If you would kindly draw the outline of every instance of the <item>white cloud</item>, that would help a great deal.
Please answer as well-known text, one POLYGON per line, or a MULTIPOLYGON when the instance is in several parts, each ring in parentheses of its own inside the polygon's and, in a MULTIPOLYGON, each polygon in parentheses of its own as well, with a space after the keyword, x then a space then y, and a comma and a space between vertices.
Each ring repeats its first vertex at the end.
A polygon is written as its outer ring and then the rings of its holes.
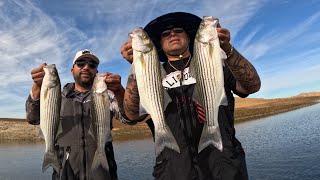
POLYGON ((255 95, 261 97, 266 97, 270 98, 279 97, 279 92, 282 91, 281 96, 285 95, 286 96, 295 95, 302 92, 306 92, 311 91, 310 88, 314 91, 320 91, 317 85, 320 81, 320 65, 319 61, 320 57, 320 49, 319 47, 312 49, 306 51, 301 51, 277 58, 269 59, 261 69, 260 74, 262 85, 260 92, 255 95))
POLYGON ((237 33, 261 7, 265 4, 266 0, 254 0, 245 3, 241 0, 222 1, 218 0, 209 1, 207 0, 187 0, 182 3, 178 1, 166 0, 145 0, 137 2, 132 0, 106 1, 95 0, 88 3, 85 1, 68 1, 63 3, 65 3, 60 11, 64 12, 68 11, 71 13, 76 15, 76 18, 84 19, 91 22, 93 27, 99 27, 97 28, 93 28, 94 33, 90 38, 91 42, 89 46, 96 50, 98 54, 103 55, 103 62, 111 61, 117 58, 121 58, 119 51, 121 45, 128 37, 128 33, 134 28, 138 26, 145 26, 148 22, 157 17, 166 13, 178 11, 183 11, 193 13, 201 17, 205 15, 211 15, 220 18, 222 26, 224 26, 230 29, 233 36, 235 37, 237 33), (97 23, 101 21, 104 23, 103 30, 97 23), (87 11, 87 9, 92 9, 92 11, 87 11), (126 7, 122 5, 126 3, 126 7))
MULTIPOLYGON (((0 30, 0 53, 2 54, 0 66, 1 70, 0 75, 0 87, 2 90, 1 97, 0 112, 1 116, 15 112, 20 115, 24 110, 24 101, 28 94, 32 81, 30 74, 30 70, 44 62, 57 65, 62 76, 67 73, 70 77, 68 68, 65 68, 71 63, 68 61, 74 53, 73 47, 80 42, 70 42, 71 38, 76 36, 80 40, 86 39, 86 36, 80 31, 75 28, 68 25, 62 20, 51 18, 35 5, 29 1, 11 1, 1 1, 0 21, 1 25, 0 30), (9 108, 8 105, 14 106, 9 108)), ((71 77, 65 79, 71 79, 71 77)))
MULTIPOLYGON (((278 94, 272 94, 272 92, 274 92, 278 90, 289 90, 294 92, 294 89, 298 88, 299 89, 296 93, 300 93, 303 91, 308 91, 310 84, 312 84, 316 82, 320 82, 320 65, 315 65, 315 66, 304 68, 306 67, 302 68, 297 67, 294 69, 278 73, 276 76, 263 76, 262 79, 263 84, 259 94, 264 96, 268 94, 270 99, 278 96, 278 94)), ((320 90, 319 88, 318 91, 320 90)), ((295 94, 290 94, 293 95, 295 94)))
POLYGON ((320 68, 319 64, 320 54, 319 56, 320 49, 317 45, 320 40, 320 34, 314 29, 316 24, 320 19, 320 12, 316 12, 302 22, 288 26, 284 29, 280 31, 279 28, 275 28, 271 31, 266 33, 261 38, 256 40, 251 38, 253 34, 257 34, 256 30, 248 34, 247 39, 251 39, 250 44, 240 46, 244 55, 258 64, 261 75, 262 87, 258 94, 262 97, 268 96, 273 97, 277 97, 277 94, 272 92, 291 90, 289 91, 297 93, 300 91, 305 91, 312 86, 311 83, 320 82, 320 68), (294 89, 298 89, 295 92, 294 89))
POLYGON ((167 0, 155 0, 153 1, 145 0, 137 2, 132 0, 108 1, 101 1, 97 0, 88 2, 83 0, 79 1, 43 2, 30 1, 26 0, 22 1, 15 0, 11 1, 1 1, 0 22, 2 25, 0 28, 0 51, 3 60, 0 66, 3 70, 0 74, 1 87, 3 91, 2 100, 9 105, 9 97, 18 105, 10 109, 2 108, 1 115, 20 109, 20 114, 23 114, 24 110, 22 105, 29 91, 31 84, 30 70, 44 61, 57 64, 58 69, 63 83, 72 79, 68 66, 76 50, 83 48, 90 48, 100 57, 103 63, 110 63, 110 61, 121 58, 119 51, 121 44, 127 39, 129 31, 138 26, 144 26, 151 20, 163 14, 176 11, 183 11, 193 13, 200 16, 207 15, 211 15, 221 18, 222 25, 231 29, 234 36, 240 29, 259 9, 263 4, 264 0, 255 0, 248 3, 244 3, 240 0, 226 1, 204 1, 188 0, 183 3, 177 1, 167 0), (50 7, 56 11, 54 18, 49 15, 40 8, 41 2, 44 7, 48 3, 50 7), (18 84, 23 84, 17 92, 24 92, 22 93, 5 93, 18 84), (85 24, 79 24, 79 22, 88 23, 88 28, 79 30, 78 27, 85 24))
MULTIPOLYGON (((2 56, 0 78, 0 99, 4 104, 0 104, 0 116, 15 114, 24 117, 24 102, 32 82, 30 75, 30 70, 44 61, 57 64, 60 73, 62 84, 73 79, 69 70, 70 63, 76 51, 83 48, 92 49, 99 57, 103 64, 119 67, 121 56, 119 52, 120 46, 127 39, 129 31, 138 26, 144 26, 153 19, 166 13, 177 11, 189 12, 200 16, 211 15, 219 18, 222 26, 228 28, 231 32, 232 39, 237 39, 237 35, 260 10, 269 1, 265 0, 253 0, 246 2, 239 0, 222 1, 218 0, 187 0, 182 2, 170 0, 143 0, 138 2, 133 0, 105 1, 95 0, 89 2, 85 0, 75 1, 23 1, 15 0, 11 1, 0 1, 0 52, 2 56)), ((293 40, 301 40, 301 46, 320 42, 320 32, 315 32, 308 34, 314 23, 319 22, 320 12, 317 12, 301 23, 280 31, 278 27, 266 32, 265 24, 258 25, 242 39, 238 49, 249 59, 253 61, 257 68, 262 70, 262 89, 260 94, 266 94, 281 88, 290 88, 308 82, 318 81, 320 67, 315 64, 319 48, 312 48, 305 52, 297 51, 289 55, 284 51, 293 47, 293 40), (273 58, 268 59, 269 54, 281 56, 281 60, 273 58), (296 67, 304 67, 297 70, 296 67), (314 76, 309 78, 308 74, 314 76)), ((111 69, 115 72, 123 72, 130 66, 121 66, 120 69, 111 69)), ((124 82, 127 77, 123 76, 124 82)))
MULTIPOLYGON (((288 47, 292 45, 292 42, 298 42, 303 44, 304 42, 304 36, 311 28, 312 30, 312 25, 316 22, 318 22, 320 18, 320 12, 317 12, 308 18, 303 22, 294 26, 295 27, 289 27, 286 29, 281 31, 274 30, 277 28, 273 28, 269 33, 267 33, 258 40, 246 46, 247 47, 241 46, 241 47, 243 54, 248 55, 252 60, 256 60, 273 51, 284 50, 288 47)), ((257 33, 255 29, 253 32, 248 35, 249 39, 252 34, 253 33, 257 33)))
POLYGON ((243 28, 249 21, 267 2, 266 0, 253 0, 244 2, 243 0, 239 0, 221 1, 216 0, 212 1, 203 1, 203 7, 197 12, 199 12, 201 16, 206 15, 211 15, 216 17, 220 19, 221 26, 230 29, 232 37, 236 37, 239 30, 243 28))
POLYGON ((239 46, 239 49, 243 49, 243 48, 248 46, 251 41, 253 40, 256 35, 263 27, 261 24, 260 26, 258 26, 243 39, 239 46))

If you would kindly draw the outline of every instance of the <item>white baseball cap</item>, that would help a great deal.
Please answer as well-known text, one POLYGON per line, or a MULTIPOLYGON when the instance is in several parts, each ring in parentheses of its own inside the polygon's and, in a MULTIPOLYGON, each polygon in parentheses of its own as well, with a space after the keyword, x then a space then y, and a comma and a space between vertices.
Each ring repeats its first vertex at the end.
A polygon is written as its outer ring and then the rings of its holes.
POLYGON ((89 58, 99 64, 99 61, 98 57, 93 54, 90 50, 86 49, 82 50, 81 50, 77 52, 73 60, 73 64, 75 64, 75 63, 78 59, 86 57, 87 58, 89 58))

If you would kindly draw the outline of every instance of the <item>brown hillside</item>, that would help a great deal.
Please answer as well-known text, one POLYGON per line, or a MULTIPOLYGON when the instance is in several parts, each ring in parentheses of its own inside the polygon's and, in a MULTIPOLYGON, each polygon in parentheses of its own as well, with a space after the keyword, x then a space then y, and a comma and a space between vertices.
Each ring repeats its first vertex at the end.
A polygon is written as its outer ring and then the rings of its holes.
MULTIPOLYGON (((242 99, 240 98, 236 98, 235 122, 239 122, 249 120, 256 119, 280 113, 285 112, 303 107, 315 104, 320 102, 320 96, 298 96, 290 98, 267 99, 249 98, 242 99)), ((0 118, 0 143, 15 141, 22 142, 38 142, 42 141, 39 137, 39 126, 34 126, 27 123, 25 119, 0 118)), ((125 140, 145 138, 151 137, 151 133, 145 122, 139 123, 133 126, 121 124, 118 120, 114 120, 114 127, 112 131, 113 136, 114 140, 125 140)))

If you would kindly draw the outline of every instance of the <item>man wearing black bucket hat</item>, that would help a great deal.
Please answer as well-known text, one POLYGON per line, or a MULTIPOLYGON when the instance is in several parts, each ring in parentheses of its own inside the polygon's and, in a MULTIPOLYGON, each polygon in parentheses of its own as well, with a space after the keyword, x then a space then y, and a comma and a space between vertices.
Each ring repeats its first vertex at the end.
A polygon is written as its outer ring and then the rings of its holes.
MULTIPOLYGON (((181 82, 172 80, 175 73, 179 72, 188 73, 188 68, 192 59, 193 45, 196 33, 201 20, 200 18, 192 14, 181 12, 176 12, 163 15, 150 22, 144 29, 148 34, 157 48, 159 60, 163 62, 163 67, 166 71, 166 75, 163 79, 163 85, 171 99, 165 109, 165 118, 166 122, 173 134, 180 148, 180 154, 166 147, 156 159, 156 163, 153 174, 155 178, 164 180, 173 179, 191 180, 195 179, 206 180, 212 179, 235 180, 248 179, 244 152, 240 142, 235 138, 234 119, 234 100, 233 93, 241 97, 246 97, 250 94, 256 92, 260 89, 260 79, 253 65, 240 54, 230 43, 230 34, 228 30, 220 27, 217 29, 221 47, 225 52, 228 58, 223 62, 227 65, 224 68, 224 80, 225 90, 228 102, 228 106, 220 106, 218 120, 223 143, 223 151, 221 152, 213 146, 209 146, 199 153, 197 151, 205 117, 204 109, 196 102, 192 98, 195 82, 186 80, 183 84, 181 82)), ((129 119, 136 120, 145 118, 146 114, 140 106, 138 91, 134 73, 129 75, 124 101, 124 106, 126 114, 129 119)), ((132 48, 129 40, 121 48, 121 54, 127 61, 132 62, 132 48)), ((151 121, 149 119, 148 123, 152 131, 154 131, 151 121)))

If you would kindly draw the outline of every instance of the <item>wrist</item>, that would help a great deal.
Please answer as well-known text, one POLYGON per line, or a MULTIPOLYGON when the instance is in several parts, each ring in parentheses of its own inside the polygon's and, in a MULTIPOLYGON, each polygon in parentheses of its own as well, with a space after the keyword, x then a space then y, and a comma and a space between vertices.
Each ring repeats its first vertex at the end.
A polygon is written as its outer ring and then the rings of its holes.
POLYGON ((118 97, 123 97, 123 96, 125 92, 125 90, 121 85, 118 90, 114 92, 115 96, 118 97))
POLYGON ((36 84, 34 83, 30 92, 30 95, 33 100, 37 100, 41 98, 40 97, 41 87, 40 87, 36 84))

